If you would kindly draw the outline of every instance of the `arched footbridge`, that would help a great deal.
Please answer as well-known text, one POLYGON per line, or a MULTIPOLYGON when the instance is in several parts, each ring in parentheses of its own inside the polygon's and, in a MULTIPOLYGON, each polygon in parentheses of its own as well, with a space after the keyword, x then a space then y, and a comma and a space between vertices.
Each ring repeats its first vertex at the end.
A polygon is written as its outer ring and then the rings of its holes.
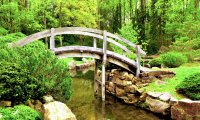
POLYGON ((111 33, 110 32, 94 29, 89 28, 73 27, 65 27, 61 28, 51 28, 51 29, 36 33, 26 37, 23 39, 13 43, 8 44, 13 47, 18 46, 23 46, 36 40, 43 38, 50 37, 50 48, 55 54, 57 56, 61 58, 74 57, 88 57, 102 60, 102 80, 101 84, 102 88, 102 99, 105 100, 105 78, 106 80, 105 74, 106 70, 105 67, 107 62, 109 62, 115 64, 124 68, 131 72, 135 73, 138 77, 141 72, 149 71, 149 69, 145 68, 140 65, 140 56, 142 55, 146 55, 146 53, 138 46, 140 45, 136 45, 122 37, 111 33), (93 46, 69 46, 55 47, 55 39, 54 39, 56 35, 61 35, 63 34, 78 35, 85 36, 89 36, 93 38, 93 46), (123 55, 107 50, 107 47, 108 43, 112 44, 116 46, 120 49, 124 51, 124 53, 134 54, 138 54, 137 55, 136 61, 130 59, 123 54, 123 55), (122 42, 126 44, 131 48, 135 49, 136 53, 134 53, 129 49, 125 46, 121 44, 122 42), (103 43, 102 48, 98 48, 97 45, 97 40, 99 40, 103 43))

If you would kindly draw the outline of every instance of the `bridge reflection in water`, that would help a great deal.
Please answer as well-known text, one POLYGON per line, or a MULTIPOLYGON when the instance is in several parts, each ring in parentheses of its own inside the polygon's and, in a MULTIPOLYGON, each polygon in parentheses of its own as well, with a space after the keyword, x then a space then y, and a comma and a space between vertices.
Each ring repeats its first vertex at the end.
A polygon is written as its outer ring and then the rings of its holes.
POLYGON ((81 72, 77 72, 75 78, 74 76, 72 84, 73 88, 73 94, 70 101, 65 102, 76 116, 78 120, 160 120, 158 117, 153 114, 130 105, 123 104, 123 103, 111 96, 107 95, 106 94, 106 99, 103 103, 100 97, 95 97, 93 91, 93 80, 94 74, 93 69, 95 68, 90 68, 90 70, 88 69, 84 69, 85 75, 81 72))

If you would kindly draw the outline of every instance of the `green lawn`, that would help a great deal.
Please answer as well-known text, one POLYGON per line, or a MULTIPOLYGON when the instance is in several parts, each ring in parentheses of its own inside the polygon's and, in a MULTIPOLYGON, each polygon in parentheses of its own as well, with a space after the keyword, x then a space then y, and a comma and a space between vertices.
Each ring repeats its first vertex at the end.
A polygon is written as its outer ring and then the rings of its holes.
MULTIPOLYGON (((63 58, 65 59, 61 59, 67 62, 68 63, 74 60, 73 58, 63 58)), ((77 64, 78 65, 83 64, 83 61, 77 61, 75 60, 77 64)))
POLYGON ((147 91, 164 92, 168 92, 174 97, 178 99, 180 99, 184 97, 176 93, 175 87, 182 81, 184 80, 184 78, 194 73, 199 72, 200 72, 200 63, 188 63, 183 65, 180 67, 176 68, 172 68, 168 69, 171 70, 175 72, 176 74, 176 76, 170 79, 163 80, 167 83, 165 84, 158 85, 156 82, 150 83, 150 85, 142 89, 145 89, 147 91))

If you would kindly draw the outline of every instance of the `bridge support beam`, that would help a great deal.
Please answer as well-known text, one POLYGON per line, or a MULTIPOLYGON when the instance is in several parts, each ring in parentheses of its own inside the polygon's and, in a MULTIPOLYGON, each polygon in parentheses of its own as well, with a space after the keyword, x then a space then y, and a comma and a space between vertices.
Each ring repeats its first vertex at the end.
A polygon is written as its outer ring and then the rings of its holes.
MULTIPOLYGON (((97 79, 97 72, 98 68, 97 63, 95 58, 93 58, 95 64, 94 77, 94 95, 98 95, 99 91, 98 92, 99 88, 99 83, 97 81, 98 77, 97 79)), ((95 36, 93 39, 93 47, 96 49, 97 48, 97 44, 95 36)))
POLYGON ((139 77, 140 71, 140 49, 139 45, 136 46, 137 56, 137 62, 136 60, 137 66, 136 77, 139 77))
POLYGON ((106 54, 107 48, 107 32, 105 31, 103 31, 103 54, 102 69, 102 83, 101 88, 102 86, 102 101, 105 101, 105 88, 106 74, 106 70, 107 56, 107 52, 106 54))

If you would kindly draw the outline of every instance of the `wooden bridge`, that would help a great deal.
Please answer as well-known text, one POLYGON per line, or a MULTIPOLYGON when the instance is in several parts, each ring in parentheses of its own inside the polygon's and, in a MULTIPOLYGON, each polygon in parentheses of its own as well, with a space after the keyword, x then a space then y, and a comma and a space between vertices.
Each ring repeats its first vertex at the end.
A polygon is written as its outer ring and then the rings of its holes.
POLYGON ((119 36, 108 32, 95 29, 88 28, 74 27, 64 27, 62 28, 54 28, 33 34, 19 41, 12 43, 8 44, 13 47, 18 46, 23 46, 29 43, 42 38, 49 37, 50 37, 50 48, 55 54, 56 55, 61 58, 72 57, 88 57, 102 60, 102 80, 101 84, 102 88, 102 99, 104 102, 105 98, 105 94, 106 66, 107 62, 109 62, 115 64, 124 68, 131 72, 135 73, 138 77, 140 73, 148 70, 140 65, 140 58, 141 54, 146 56, 146 53, 138 46, 140 45, 136 45, 122 37, 119 36), (55 45, 55 41, 54 37, 57 35, 61 35, 64 34, 81 35, 93 37, 93 47, 87 46, 65 46, 56 48, 55 45), (136 49, 137 58, 136 61, 130 59, 125 56, 125 54, 121 55, 112 51, 107 50, 107 44, 110 43, 116 46, 117 46, 125 52, 123 53, 131 53, 133 54, 127 47, 122 45, 117 41, 120 41, 128 45, 132 48, 136 49), (103 48, 97 48, 97 40, 101 40, 103 43, 103 48))

